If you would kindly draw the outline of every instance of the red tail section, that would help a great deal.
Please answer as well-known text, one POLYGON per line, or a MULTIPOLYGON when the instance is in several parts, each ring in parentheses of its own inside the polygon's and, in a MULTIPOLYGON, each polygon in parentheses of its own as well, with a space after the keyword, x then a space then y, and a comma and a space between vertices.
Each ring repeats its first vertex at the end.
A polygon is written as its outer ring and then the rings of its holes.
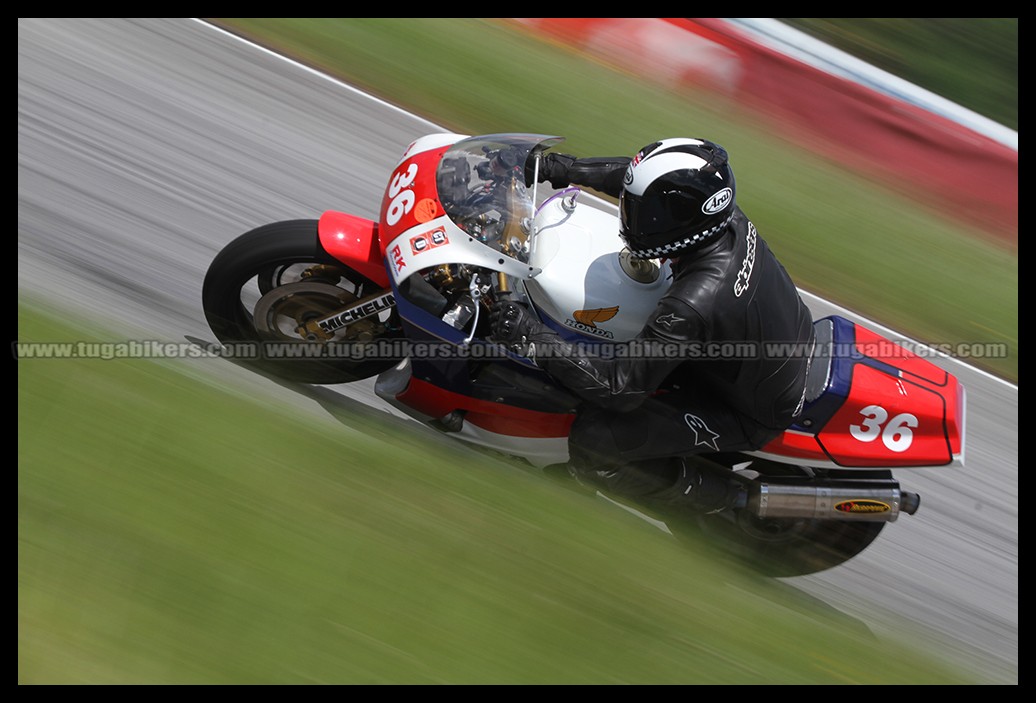
POLYGON ((862 326, 849 323, 847 337, 840 339, 837 333, 832 348, 834 357, 825 403, 839 403, 821 424, 807 428, 801 426, 787 430, 762 449, 761 454, 796 459, 816 464, 830 464, 843 467, 909 467, 963 464, 964 450, 965 390, 955 377, 922 356, 862 326))

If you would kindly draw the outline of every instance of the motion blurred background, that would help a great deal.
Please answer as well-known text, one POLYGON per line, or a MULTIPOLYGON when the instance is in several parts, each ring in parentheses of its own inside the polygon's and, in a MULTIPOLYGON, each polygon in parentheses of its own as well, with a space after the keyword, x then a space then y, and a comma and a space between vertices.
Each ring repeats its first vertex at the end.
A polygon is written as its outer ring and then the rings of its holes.
POLYGON ((1018 130, 1018 18, 776 18, 783 22, 877 67, 978 113, 1013 130, 1018 130))
MULTIPOLYGON (((738 177, 738 200, 801 287, 935 347, 964 344, 971 363, 1010 380, 1017 379, 1017 150, 931 112, 811 68, 756 43, 743 32, 747 21, 711 18, 319 19, 220 18, 217 23, 462 133, 523 131, 565 135, 563 150, 583 156, 629 154, 662 136, 696 134, 727 146, 738 177)), ((789 19, 786 26, 807 28, 931 91, 991 119, 1017 124, 1017 19, 789 19)))
MULTIPOLYGON (((241 382, 222 360, 18 359, 19 683, 375 683, 918 684, 1017 683, 1017 465, 992 462, 996 433, 976 434, 977 469, 923 477, 946 498, 893 528, 854 563, 814 579, 764 580, 702 547, 673 544, 644 521, 529 474, 512 462, 449 444, 424 427, 396 422, 356 402, 304 413, 283 388, 241 382), (891 594, 906 613, 879 618, 876 594, 891 594), (995 490, 967 490, 994 479, 995 490)), ((877 170, 849 168, 839 153, 781 113, 746 104, 731 82, 700 80, 692 88, 663 64, 616 63, 560 36, 539 32, 533 18, 221 18, 208 20, 458 132, 530 131, 566 135, 566 149, 579 155, 628 154, 663 135, 701 135, 728 146, 738 174, 739 200, 802 287, 928 343, 1005 345, 1004 354, 969 360, 1002 379, 1017 380, 1017 228, 1006 224, 1016 212, 978 222, 877 170)), ((182 19, 19 20, 19 251, 54 253, 62 267, 42 268, 20 288, 19 342, 121 342, 126 321, 89 299, 37 305, 36 291, 60 291, 61 272, 86 268, 112 296, 152 309, 166 340, 203 330, 179 292, 201 290, 197 260, 275 208, 285 220, 340 205, 324 198, 378 158, 392 160, 407 144, 396 124, 348 120, 352 97, 313 101, 314 84, 206 26, 182 19), (55 234, 67 232, 75 248, 58 251, 55 234), (314 124, 322 152, 304 151, 314 124), (343 163, 340 152, 363 154, 364 165, 343 163)), ((1018 18, 958 19, 787 18, 783 20, 1016 131, 1018 18)), ((1017 429, 1016 399, 983 406, 974 427, 1017 429)), ((635 33, 628 23, 603 44, 612 53, 635 33)), ((914 141, 937 148, 942 126, 914 141)), ((327 402, 315 391, 303 405, 327 402)))

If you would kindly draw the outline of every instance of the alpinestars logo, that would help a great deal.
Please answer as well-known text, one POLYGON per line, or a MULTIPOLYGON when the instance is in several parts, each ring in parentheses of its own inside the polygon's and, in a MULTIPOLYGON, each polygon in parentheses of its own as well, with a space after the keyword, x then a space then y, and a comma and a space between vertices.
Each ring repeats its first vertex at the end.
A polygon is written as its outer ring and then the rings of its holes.
POLYGON ((683 416, 686 423, 695 434, 695 447, 702 445, 709 447, 715 451, 719 451, 718 446, 716 441, 720 435, 709 428, 704 420, 692 414, 688 413, 683 416))
POLYGON ((671 330, 675 323, 684 321, 684 318, 679 317, 672 313, 666 313, 668 314, 661 315, 656 318, 655 323, 671 330))
POLYGON ((740 297, 749 287, 751 275, 753 270, 756 256, 757 232, 753 224, 749 223, 746 238, 746 253, 739 270, 733 288, 736 297, 740 297))

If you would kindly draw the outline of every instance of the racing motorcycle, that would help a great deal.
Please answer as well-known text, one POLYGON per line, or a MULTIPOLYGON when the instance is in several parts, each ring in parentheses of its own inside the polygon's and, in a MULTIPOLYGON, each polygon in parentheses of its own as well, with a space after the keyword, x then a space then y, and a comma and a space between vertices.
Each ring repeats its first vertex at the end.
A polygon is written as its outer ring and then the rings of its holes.
MULTIPOLYGON (((491 340, 488 312, 501 295, 523 302, 564 339, 606 352, 636 335, 668 286, 669 262, 633 258, 621 241, 616 213, 576 187, 555 191, 536 184, 540 158, 564 138, 531 134, 466 135, 441 133, 420 137, 406 148, 387 181, 378 221, 328 209, 318 220, 291 220, 261 226, 234 239, 213 259, 203 284, 203 305, 208 324, 222 344, 260 344, 263 351, 248 362, 264 373, 305 384, 337 384, 375 378, 374 393, 410 417, 464 441, 524 460, 530 468, 555 476, 566 475, 567 437, 580 401, 531 362, 491 340)), ((849 319, 836 315, 817 320, 803 409, 795 424, 760 450, 695 457, 721 465, 748 488, 745 506, 680 521, 645 511, 679 536, 691 530, 773 577, 804 575, 840 565, 868 547, 887 524, 919 510, 919 495, 901 489, 891 470, 964 465, 965 389, 954 376, 918 354, 849 319)))

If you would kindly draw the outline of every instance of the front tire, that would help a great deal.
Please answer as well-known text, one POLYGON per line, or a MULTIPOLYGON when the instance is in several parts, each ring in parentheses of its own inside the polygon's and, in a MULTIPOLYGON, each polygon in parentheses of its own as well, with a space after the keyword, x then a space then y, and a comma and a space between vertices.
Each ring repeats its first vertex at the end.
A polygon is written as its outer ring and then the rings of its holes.
POLYGON ((291 332, 292 327, 333 312, 350 302, 379 291, 381 287, 328 255, 319 243, 318 220, 294 220, 265 225, 244 234, 227 245, 211 263, 203 283, 202 302, 206 320, 219 341, 225 345, 243 344, 260 352, 254 357, 237 361, 260 372, 295 382, 318 384, 346 383, 370 377, 393 366, 399 359, 359 353, 375 346, 369 343, 399 337, 395 311, 349 325, 335 333, 335 338, 308 342, 313 345, 323 344, 323 350, 307 346, 302 335, 291 332), (287 319, 286 331, 278 330, 276 321, 287 319), (287 357, 272 353, 287 349, 287 357), (270 342, 292 342, 274 347, 270 342), (335 354, 322 354, 333 349, 335 354))

